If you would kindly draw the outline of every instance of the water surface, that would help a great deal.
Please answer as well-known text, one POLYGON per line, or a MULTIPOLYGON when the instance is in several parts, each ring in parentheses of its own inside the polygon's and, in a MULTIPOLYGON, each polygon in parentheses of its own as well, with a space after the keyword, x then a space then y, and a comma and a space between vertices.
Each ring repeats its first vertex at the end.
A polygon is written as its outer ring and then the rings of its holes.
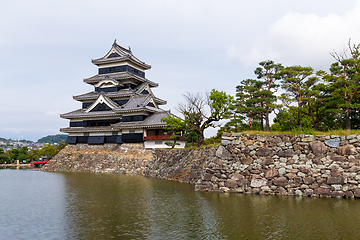
POLYGON ((344 199, 311 198, 211 193, 193 191, 193 185, 136 176, 77 173, 51 173, 29 170, 19 170, 1 169, 0 174, 0 239, 195 239, 360 239, 360 200, 344 199))

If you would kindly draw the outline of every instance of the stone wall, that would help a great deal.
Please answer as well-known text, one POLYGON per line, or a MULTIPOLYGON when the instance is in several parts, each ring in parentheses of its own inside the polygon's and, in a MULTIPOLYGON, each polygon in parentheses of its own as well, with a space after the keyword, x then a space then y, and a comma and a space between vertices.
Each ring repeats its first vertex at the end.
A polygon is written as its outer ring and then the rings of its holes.
POLYGON ((153 153, 151 160, 147 164, 144 173, 145 176, 165 179, 194 184, 205 175, 206 171, 206 167, 212 162, 215 156, 218 146, 209 147, 187 150, 162 150, 156 149, 153 153))
POLYGON ((152 155, 152 150, 145 150, 142 144, 123 144, 121 145, 115 144, 93 145, 81 144, 69 145, 62 150, 52 159, 48 163, 42 167, 43 171, 77 172, 111 173, 118 173, 142 175, 148 160, 150 160, 152 155))
POLYGON ((360 135, 339 136, 285 135, 252 135, 239 133, 237 134, 224 134, 221 145, 218 149, 214 158, 205 169, 206 173, 196 182, 195 190, 204 191, 213 191, 268 194, 311 196, 354 197, 360 197, 360 160, 360 135))
POLYGON ((224 133, 221 146, 217 146, 188 150, 145 150, 142 144, 126 144, 118 145, 114 144, 96 145, 69 145, 41 169, 47 171, 68 171, 89 172, 134 174, 195 184, 195 191, 209 191, 308 196, 347 197, 360 197, 360 144, 360 135, 339 136, 285 135, 268 135, 230 134, 224 133))

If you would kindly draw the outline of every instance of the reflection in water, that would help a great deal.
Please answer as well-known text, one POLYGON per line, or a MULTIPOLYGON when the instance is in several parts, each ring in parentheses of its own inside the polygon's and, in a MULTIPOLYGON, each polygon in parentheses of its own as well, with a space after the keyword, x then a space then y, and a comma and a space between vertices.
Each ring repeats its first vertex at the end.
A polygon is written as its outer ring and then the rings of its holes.
POLYGON ((203 197, 194 194, 192 185, 133 176, 85 174, 66 174, 67 184, 68 213, 69 227, 71 231, 70 238, 90 239, 98 238, 145 239, 222 239, 216 228, 216 220, 212 213, 211 208, 203 197))
POLYGON ((227 232, 232 239, 343 239, 347 238, 352 239, 359 239, 360 235, 358 229, 360 218, 360 200, 317 198, 308 198, 294 197, 228 194, 199 193, 207 197, 207 200, 212 203, 213 208, 218 214, 218 220, 221 225, 220 232, 227 232))
POLYGON ((134 176, 76 173, 49 173, 27 170, 0 170, 0 239, 168 239, 360 239, 358 228, 360 221, 360 200, 315 198, 284 197, 272 196, 194 192, 192 185, 134 176))
POLYGON ((37 171, 1 169, 0 174, 0 239, 65 239, 66 235, 64 231, 65 215, 64 179, 61 174, 53 173, 46 173, 37 171))

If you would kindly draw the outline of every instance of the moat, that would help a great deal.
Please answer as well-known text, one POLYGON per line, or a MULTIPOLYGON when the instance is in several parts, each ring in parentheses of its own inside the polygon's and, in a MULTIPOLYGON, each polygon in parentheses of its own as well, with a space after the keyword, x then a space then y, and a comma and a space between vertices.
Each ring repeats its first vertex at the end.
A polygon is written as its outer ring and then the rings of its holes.
POLYGON ((0 230, 2 238, 7 239, 171 239, 358 239, 360 235, 358 228, 360 220, 360 201, 352 199, 317 198, 286 196, 270 196, 247 194, 199 192, 194 191, 194 185, 137 176, 84 173, 53 173, 30 170, 0 169, 0 209, 1 219, 0 230))

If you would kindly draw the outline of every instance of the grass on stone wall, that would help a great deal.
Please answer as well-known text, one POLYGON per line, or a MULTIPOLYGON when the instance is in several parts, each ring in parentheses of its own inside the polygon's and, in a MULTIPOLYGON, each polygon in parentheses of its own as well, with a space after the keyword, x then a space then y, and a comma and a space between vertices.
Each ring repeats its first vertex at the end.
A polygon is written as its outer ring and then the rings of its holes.
MULTIPOLYGON (((185 150, 198 149, 197 143, 195 143, 194 146, 191 146, 191 144, 188 145, 188 144, 184 147, 186 148, 159 148, 162 150, 171 150, 176 151, 181 150, 185 150)), ((207 147, 216 146, 220 145, 220 142, 217 143, 205 144, 200 147, 201 148, 207 147)))
MULTIPOLYGON (((360 135, 360 130, 346 130, 342 129, 325 131, 316 131, 312 129, 304 129, 302 130, 298 129, 294 129, 290 131, 272 131, 268 132, 264 131, 254 131, 256 130, 248 131, 244 131, 240 133, 249 134, 258 134, 263 135, 280 134, 301 135, 299 134, 315 135, 313 136, 320 135, 345 135, 345 136, 354 134, 359 135, 360 135)), ((220 145, 220 138, 218 142, 215 136, 213 137, 205 140, 205 144, 201 146, 201 148, 206 147, 208 147, 220 145)), ((198 147, 196 142, 193 147, 191 144, 186 144, 186 148, 163 148, 163 150, 186 150, 197 149, 198 147)))
POLYGON ((347 130, 341 129, 337 130, 321 131, 316 131, 312 129, 304 129, 302 130, 298 129, 294 129, 291 131, 272 131, 268 132, 264 131, 245 131, 241 133, 250 134, 259 134, 263 135, 274 134, 285 134, 298 135, 302 134, 313 135, 345 135, 345 136, 354 134, 359 135, 360 135, 360 130, 347 130))

